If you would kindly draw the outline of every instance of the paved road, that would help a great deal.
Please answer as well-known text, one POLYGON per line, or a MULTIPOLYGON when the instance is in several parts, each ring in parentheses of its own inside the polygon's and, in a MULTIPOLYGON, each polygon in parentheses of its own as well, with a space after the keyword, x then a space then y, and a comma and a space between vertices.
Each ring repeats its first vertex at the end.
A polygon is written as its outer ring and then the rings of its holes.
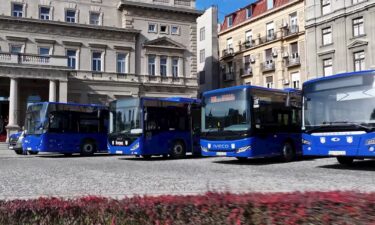
POLYGON ((117 197, 148 194, 152 195, 167 194, 188 194, 203 193, 208 191, 257 192, 319 191, 342 190, 375 191, 375 161, 365 161, 356 163, 354 167, 350 168, 338 165, 335 159, 322 159, 302 161, 287 163, 280 163, 270 160, 252 160, 245 163, 241 163, 234 159, 222 158, 192 158, 181 160, 165 160, 158 158, 148 161, 131 157, 115 156, 107 156, 83 157, 75 156, 67 158, 58 155, 18 156, 8 150, 0 150, 0 198, 4 199, 21 198, 32 198, 40 196, 54 196, 71 197, 85 195, 101 195, 113 197, 117 197))

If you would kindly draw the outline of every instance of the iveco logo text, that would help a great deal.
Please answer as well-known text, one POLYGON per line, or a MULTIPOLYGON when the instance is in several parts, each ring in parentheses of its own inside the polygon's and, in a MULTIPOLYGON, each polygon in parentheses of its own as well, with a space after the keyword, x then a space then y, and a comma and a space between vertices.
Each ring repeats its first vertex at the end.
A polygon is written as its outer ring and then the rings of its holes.
POLYGON ((213 147, 216 149, 225 149, 229 148, 229 144, 213 144, 213 147))
POLYGON ((336 137, 330 139, 332 140, 330 141, 335 142, 339 142, 340 140, 340 138, 336 137))

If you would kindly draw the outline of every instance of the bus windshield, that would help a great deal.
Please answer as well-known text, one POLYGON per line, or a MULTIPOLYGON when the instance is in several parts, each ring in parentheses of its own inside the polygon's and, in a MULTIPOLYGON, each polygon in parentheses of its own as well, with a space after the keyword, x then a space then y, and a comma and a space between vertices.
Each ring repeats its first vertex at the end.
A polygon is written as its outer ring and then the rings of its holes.
POLYGON ((247 93, 246 88, 242 90, 237 90, 225 93, 215 94, 205 96, 203 100, 202 119, 202 132, 234 131, 248 131, 250 128, 250 123, 249 102, 246 93, 247 93))
POLYGON ((46 115, 47 108, 48 104, 36 104, 28 107, 26 115, 25 128, 27 132, 27 134, 42 134, 45 127, 46 115))
POLYGON ((110 104, 110 133, 122 133, 126 134, 133 133, 140 133, 141 129, 140 118, 140 99, 125 99, 123 100, 119 100, 115 101, 110 104))
POLYGON ((304 126, 307 131, 324 127, 346 127, 362 129, 373 129, 375 126, 375 74, 365 74, 361 75, 343 77, 331 80, 322 81, 306 85, 304 89, 304 113, 305 117, 304 122, 304 126))

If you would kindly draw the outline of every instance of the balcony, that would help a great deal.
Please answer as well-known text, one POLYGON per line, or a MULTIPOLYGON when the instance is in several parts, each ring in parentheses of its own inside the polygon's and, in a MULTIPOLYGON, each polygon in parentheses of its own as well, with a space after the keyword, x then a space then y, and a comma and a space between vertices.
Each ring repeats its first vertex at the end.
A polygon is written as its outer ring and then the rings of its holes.
POLYGON ((2 53, 4 52, 0 53, 0 63, 12 64, 27 65, 40 66, 59 67, 63 67, 67 68, 67 57, 63 56, 44 56, 38 55, 26 54, 18 53, 20 54, 12 53, 2 53))
POLYGON ((227 48, 229 49, 224 49, 222 52, 222 58, 229 57, 233 56, 234 54, 234 49, 232 48, 227 48))
POLYGON ((223 76, 223 80, 227 82, 229 81, 233 81, 234 79, 234 73, 232 72, 226 72, 228 73, 224 73, 223 76))
POLYGON ((275 63, 272 61, 266 61, 266 63, 262 63, 262 68, 263 72, 267 72, 274 71, 275 69, 275 63))
POLYGON ((291 56, 286 59, 286 66, 288 67, 299 66, 301 65, 300 58, 298 54, 299 53, 293 53, 292 56, 291 56))
POLYGON ((283 32, 284 32, 284 35, 285 37, 290 36, 297 34, 298 34, 299 30, 299 26, 297 25, 293 25, 286 27, 283 32))
POLYGON ((250 48, 255 47, 255 40, 248 40, 244 42, 241 46, 241 50, 249 49, 250 48))
POLYGON ((246 77, 251 76, 253 75, 252 68, 253 67, 247 66, 245 64, 245 68, 242 69, 241 67, 240 73, 241 77, 246 77))
POLYGON ((267 34, 267 36, 265 38, 265 42, 268 42, 276 40, 277 37, 275 33, 269 33, 271 34, 267 34))

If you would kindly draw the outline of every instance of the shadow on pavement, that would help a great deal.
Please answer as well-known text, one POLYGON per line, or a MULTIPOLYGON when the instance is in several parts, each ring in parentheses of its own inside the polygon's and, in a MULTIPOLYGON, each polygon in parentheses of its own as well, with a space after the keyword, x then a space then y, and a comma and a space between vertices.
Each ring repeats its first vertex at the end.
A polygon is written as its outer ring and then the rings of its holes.
POLYGON ((189 155, 188 154, 185 158, 177 159, 168 158, 160 156, 153 156, 152 158, 148 159, 140 157, 131 157, 131 156, 127 158, 119 158, 119 160, 136 161, 172 161, 183 160, 200 159, 206 159, 205 157, 189 155))
POLYGON ((80 154, 66 155, 61 154, 41 155, 37 155, 34 157, 43 158, 86 158, 103 157, 111 157, 116 155, 105 154, 107 153, 103 153, 101 154, 95 154, 91 156, 81 156, 80 154))
POLYGON ((338 163, 336 164, 327 165, 319 166, 318 168, 332 169, 341 170, 345 170, 370 171, 375 171, 375 160, 366 160, 360 161, 356 160, 353 164, 348 166, 346 165, 342 165, 338 163))
MULTIPOLYGON (((229 160, 214 161, 213 163, 221 164, 236 165, 255 165, 259 166, 263 165, 280 164, 285 164, 285 162, 283 162, 278 158, 267 158, 247 159, 243 159, 239 160, 234 158, 226 158, 229 160)), ((304 161, 311 161, 316 159, 314 158, 299 158, 289 163, 304 161)))

